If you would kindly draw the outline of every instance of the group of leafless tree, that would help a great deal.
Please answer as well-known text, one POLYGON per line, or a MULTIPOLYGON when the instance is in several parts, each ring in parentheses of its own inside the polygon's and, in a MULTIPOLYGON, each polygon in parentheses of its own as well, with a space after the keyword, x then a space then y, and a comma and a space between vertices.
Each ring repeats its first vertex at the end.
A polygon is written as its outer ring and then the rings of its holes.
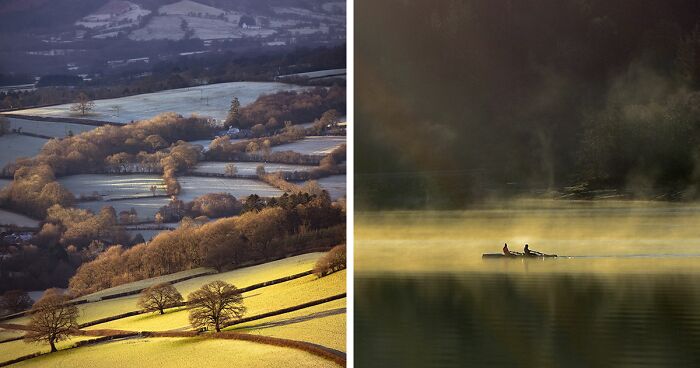
POLYGON ((232 216, 239 214, 243 208, 243 204, 237 199, 229 193, 209 193, 196 198, 190 202, 185 202, 181 200, 172 200, 165 206, 161 207, 155 216, 156 222, 162 223, 165 222, 177 222, 186 217, 195 218, 203 216, 209 218, 216 218, 232 216))
MULTIPOLYGON (((257 160, 269 162, 271 161, 280 162, 278 157, 271 151, 271 147, 296 141, 305 137, 307 132, 302 128, 288 123, 278 134, 262 138, 257 138, 240 142, 231 142, 230 136, 222 136, 215 139, 210 143, 209 148, 205 153, 206 160, 215 161, 253 161, 257 160)), ((303 156, 297 153, 297 157, 303 156)))
POLYGON ((29 296, 27 292, 20 290, 9 290, 4 293, 0 298, 0 315, 10 314, 26 310, 27 309, 32 306, 33 302, 29 296))
POLYGON ((340 114, 345 114, 346 100, 346 93, 343 87, 334 86, 330 88, 317 87, 310 90, 300 91, 284 91, 259 97, 254 103, 242 108, 236 118, 230 122, 233 126, 250 129, 254 131, 274 131, 283 127, 284 122, 291 121, 298 123, 312 122, 328 110, 337 110, 340 114))

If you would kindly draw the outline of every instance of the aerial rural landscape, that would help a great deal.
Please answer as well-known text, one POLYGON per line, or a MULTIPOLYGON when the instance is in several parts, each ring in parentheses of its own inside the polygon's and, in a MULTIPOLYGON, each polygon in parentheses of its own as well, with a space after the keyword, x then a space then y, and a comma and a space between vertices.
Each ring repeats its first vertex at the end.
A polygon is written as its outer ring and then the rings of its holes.
POLYGON ((0 94, 0 366, 63 367, 138 366, 142 367, 257 366, 274 367, 345 366, 346 336, 346 173, 345 2, 280 0, 263 1, 70 0, 50 1, 4 1, 1 6, 0 94), (28 24, 30 17, 46 21, 28 24))

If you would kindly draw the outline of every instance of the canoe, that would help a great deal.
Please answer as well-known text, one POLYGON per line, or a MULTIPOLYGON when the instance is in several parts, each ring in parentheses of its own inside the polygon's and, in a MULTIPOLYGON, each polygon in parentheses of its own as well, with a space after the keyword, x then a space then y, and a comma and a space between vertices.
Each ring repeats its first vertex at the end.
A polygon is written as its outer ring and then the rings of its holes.
POLYGON ((526 255, 522 253, 513 253, 510 255, 506 255, 502 253, 487 253, 482 255, 482 258, 538 258, 536 259, 546 258, 557 257, 557 255, 551 254, 534 254, 526 255))

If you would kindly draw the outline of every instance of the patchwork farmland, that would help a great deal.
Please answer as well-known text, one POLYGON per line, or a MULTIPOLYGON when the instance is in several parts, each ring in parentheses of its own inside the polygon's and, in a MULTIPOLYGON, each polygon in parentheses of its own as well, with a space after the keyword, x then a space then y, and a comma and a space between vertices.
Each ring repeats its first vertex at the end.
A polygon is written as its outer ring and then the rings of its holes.
MULTIPOLYGON (((231 366, 230 354, 236 354, 236 364, 276 367, 299 366, 345 366, 346 276, 344 258, 340 261, 338 248, 344 256, 345 216, 341 188, 330 179, 320 187, 329 188, 330 200, 313 186, 301 187, 287 180, 344 176, 344 150, 332 151, 346 142, 345 136, 320 136, 324 134, 342 134, 334 124, 334 132, 315 126, 310 116, 334 116, 330 89, 319 88, 307 94, 279 94, 255 103, 248 111, 274 112, 280 121, 263 116, 268 125, 240 123, 241 136, 261 138, 234 139, 209 153, 207 147, 222 128, 208 119, 155 114, 173 111, 186 116, 196 114, 222 120, 227 116, 234 95, 244 108, 263 94, 289 90, 304 90, 308 87, 268 82, 234 82, 95 102, 95 109, 84 116, 74 116, 69 104, 11 112, 26 118, 10 117, 10 128, 22 133, 0 137, 22 145, 3 158, 7 164, 22 156, 35 158, 9 167, 0 192, 0 223, 5 241, 0 248, 4 268, 7 262, 14 287, 34 291, 60 285, 61 300, 78 303, 75 323, 81 327, 57 345, 59 351, 50 353, 47 342, 31 343, 18 339, 35 326, 25 307, 15 310, 0 310, 0 364, 19 358, 27 359, 12 366, 98 366, 118 361, 121 366, 137 362, 142 366, 199 366, 204 358, 213 366, 231 366), (245 313, 218 329, 208 325, 206 333, 189 319, 193 301, 188 295, 217 280, 243 289, 241 295, 245 313), (143 289, 168 282, 185 300, 168 306, 163 314, 146 312, 138 302, 143 289), (94 130, 96 126, 70 122, 80 118, 126 124, 94 130), (305 127, 290 129, 281 124, 293 116, 305 127), (23 134, 55 138, 41 151, 47 140, 23 134), (231 178, 226 166, 231 163, 237 170, 231 178), (288 106, 301 106, 302 111, 288 110, 288 106), (115 211, 100 211, 110 205, 115 211), (254 144, 234 144, 247 140, 254 144), (312 131, 319 136, 306 137, 312 131)), ((37 300, 54 297, 53 290, 37 300)))

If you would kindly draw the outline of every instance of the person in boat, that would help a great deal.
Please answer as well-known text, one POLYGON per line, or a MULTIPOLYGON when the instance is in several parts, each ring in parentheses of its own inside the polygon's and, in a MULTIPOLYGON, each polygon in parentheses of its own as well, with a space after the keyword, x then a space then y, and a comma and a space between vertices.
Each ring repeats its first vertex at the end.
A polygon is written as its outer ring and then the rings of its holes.
POLYGON ((513 254, 509 251, 507 244, 508 243, 504 243, 503 251, 504 255, 509 256, 513 254))
POLYGON ((535 251, 530 250, 529 248, 529 244, 526 243, 524 247, 524 251, 525 255, 531 256, 535 256, 542 255, 542 253, 535 251))

